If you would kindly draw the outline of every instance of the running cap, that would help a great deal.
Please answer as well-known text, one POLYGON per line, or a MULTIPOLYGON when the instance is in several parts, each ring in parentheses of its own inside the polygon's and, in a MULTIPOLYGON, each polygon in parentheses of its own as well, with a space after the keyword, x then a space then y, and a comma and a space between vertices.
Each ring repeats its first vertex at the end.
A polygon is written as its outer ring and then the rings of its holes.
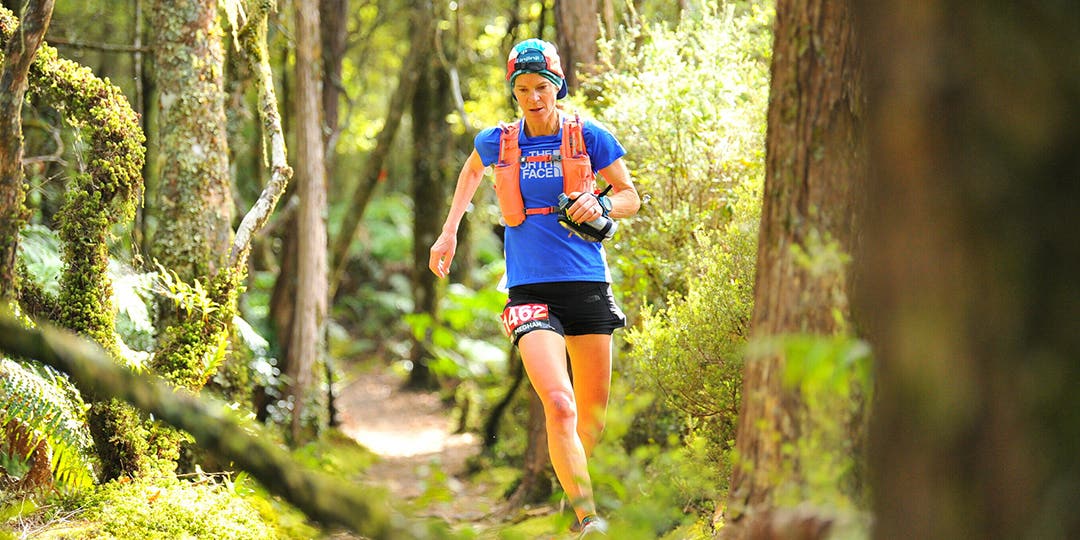
POLYGON ((546 78, 559 87, 556 99, 561 99, 565 97, 568 91, 560 58, 554 45, 543 40, 532 38, 523 41, 514 46, 508 57, 506 78, 512 86, 517 76, 526 73, 536 73, 546 78))

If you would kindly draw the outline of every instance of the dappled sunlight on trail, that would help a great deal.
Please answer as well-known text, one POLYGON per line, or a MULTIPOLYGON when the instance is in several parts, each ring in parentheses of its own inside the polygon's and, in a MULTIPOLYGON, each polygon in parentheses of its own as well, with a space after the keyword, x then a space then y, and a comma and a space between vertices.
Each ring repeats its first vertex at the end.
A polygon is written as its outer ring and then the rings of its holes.
POLYGON ((474 433, 454 434, 450 410, 440 400, 437 392, 417 392, 401 390, 402 378, 386 371, 375 370, 363 374, 342 389, 339 399, 343 432, 379 456, 379 460, 366 471, 362 480, 387 488, 396 498, 411 500, 421 497, 434 486, 443 491, 442 502, 432 501, 422 513, 455 522, 477 520, 490 512, 492 503, 483 493, 484 487, 470 484, 464 479, 466 461, 480 450, 480 438, 474 433))

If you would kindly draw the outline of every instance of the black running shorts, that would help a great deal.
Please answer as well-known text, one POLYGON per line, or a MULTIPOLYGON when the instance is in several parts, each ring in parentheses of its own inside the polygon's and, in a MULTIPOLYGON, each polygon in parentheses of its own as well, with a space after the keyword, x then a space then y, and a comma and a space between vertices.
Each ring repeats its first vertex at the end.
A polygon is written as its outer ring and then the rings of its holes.
POLYGON ((521 336, 535 330, 550 330, 564 336, 595 334, 612 334, 615 329, 625 327, 626 317, 615 303, 610 284, 602 282, 557 282, 525 285, 513 287, 509 290, 509 299, 501 317, 506 332, 516 345, 521 336))

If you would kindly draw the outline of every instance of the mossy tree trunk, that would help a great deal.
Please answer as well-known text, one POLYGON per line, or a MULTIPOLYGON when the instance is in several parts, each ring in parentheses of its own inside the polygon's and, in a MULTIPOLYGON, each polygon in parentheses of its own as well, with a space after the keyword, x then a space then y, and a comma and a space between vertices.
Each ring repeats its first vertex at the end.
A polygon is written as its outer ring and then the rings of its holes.
MULTIPOLYGON (((852 252, 855 191, 865 176, 858 115, 863 105, 851 11, 847 2, 781 0, 777 3, 766 155, 766 175, 758 252, 751 340, 765 345, 789 335, 805 334, 831 336, 843 333, 849 316, 847 270, 843 264, 824 266, 804 262, 852 252)), ((806 483, 806 463, 792 449, 805 433, 802 421, 805 405, 799 391, 783 384, 786 357, 778 346, 752 348, 746 359, 736 444, 739 461, 734 464, 721 538, 820 538, 828 527, 814 515, 798 520, 780 519, 779 491, 799 494, 806 483)))
MULTIPOLYGON (((144 162, 143 136, 134 112, 119 89, 95 77, 89 69, 58 57, 54 48, 42 46, 30 70, 30 89, 63 111, 67 120, 81 137, 89 142, 85 167, 76 172, 69 181, 64 206, 57 215, 64 266, 55 316, 57 323, 91 338, 118 360, 119 354, 114 331, 114 309, 111 297, 111 283, 108 273, 108 242, 112 227, 118 223, 129 222, 134 217, 135 203, 142 191, 140 172, 144 162)), ((107 404, 99 403, 97 411, 91 411, 91 431, 108 477, 117 452, 122 452, 127 467, 140 468, 153 452, 148 450, 146 437, 137 423, 126 423, 121 427, 114 421, 131 417, 123 412, 104 417, 93 414, 108 410, 107 404)), ((0 11, 0 33, 5 44, 14 34, 14 17, 6 11, 0 11)))
POLYGON ((214 313, 184 311, 167 299, 158 307, 160 334, 152 368, 168 380, 191 390, 199 390, 220 364, 220 350, 235 310, 235 276, 229 276, 228 261, 233 240, 231 180, 228 169, 227 122, 225 110, 223 29, 219 20, 217 0, 174 2, 162 0, 154 4, 153 28, 158 108, 159 182, 155 212, 157 220, 151 252, 155 260, 185 283, 200 282, 220 310, 214 313), (222 324, 211 324, 212 317, 222 324))
POLYGON ((17 289, 16 263, 20 233, 26 218, 24 180, 22 169, 22 156, 23 148, 21 111, 27 86, 30 67, 50 22, 54 4, 52 0, 29 3, 14 38, 9 40, 3 50, 2 67, 0 74, 0 302, 15 298, 17 289))
POLYGON ((1080 375, 1080 243, 1077 239, 1080 211, 1080 4, 1073 2, 1000 3, 927 2, 915 10, 909 2, 890 0, 863 3, 870 102, 868 140, 875 173, 871 178, 859 303, 867 314, 878 365, 878 397, 872 424, 871 460, 873 475, 876 538, 977 539, 1031 538, 1050 539, 1080 538, 1080 392, 1076 391, 1080 375))
POLYGON ((366 538, 379 539, 413 538, 418 539, 447 537, 422 523, 415 523, 403 517, 382 494, 350 481, 315 470, 310 470, 264 436, 254 433, 238 419, 229 414, 222 414, 225 404, 181 390, 152 375, 139 374, 119 366, 98 347, 69 333, 44 325, 29 330, 7 310, 0 306, 0 352, 38 360, 70 375, 73 382, 84 393, 116 398, 146 411, 178 428, 192 433, 202 448, 248 472, 270 491, 288 501, 322 524, 332 527, 347 527, 366 538))
POLYGON ((223 31, 218 18, 218 2, 214 0, 179 2, 161 0, 154 4, 152 20, 159 113, 160 183, 156 208, 157 226, 152 245, 152 257, 186 281, 205 280, 223 266, 228 255, 232 232, 232 200, 229 174, 223 75, 224 65, 223 31))
MULTIPOLYGON (((152 21, 158 94, 159 132, 157 138, 161 155, 156 209, 157 227, 150 247, 153 258, 185 282, 202 281, 217 301, 229 296, 220 284, 211 284, 215 272, 224 269, 231 244, 232 203, 225 128, 222 29, 218 21, 216 0, 204 0, 197 2, 155 2, 152 21)), ((171 470, 178 455, 182 434, 148 424, 126 405, 115 402, 95 403, 91 411, 91 425, 105 478, 148 473, 157 469, 171 470)), ((213 371, 221 340, 227 335, 222 328, 207 324, 206 313, 182 312, 167 304, 159 307, 159 338, 152 369, 179 386, 198 391, 213 371)), ((224 310, 216 316, 229 318, 231 311, 224 310)))
POLYGON ((297 191, 300 201, 296 222, 298 256, 296 297, 286 364, 290 381, 287 394, 292 402, 291 435, 293 445, 304 442, 305 403, 313 387, 315 369, 323 355, 323 326, 327 311, 328 296, 326 210, 327 203, 325 158, 322 132, 321 91, 321 63, 318 2, 314 0, 299 0, 294 3, 296 34, 296 92, 295 99, 297 144, 296 149, 297 191))

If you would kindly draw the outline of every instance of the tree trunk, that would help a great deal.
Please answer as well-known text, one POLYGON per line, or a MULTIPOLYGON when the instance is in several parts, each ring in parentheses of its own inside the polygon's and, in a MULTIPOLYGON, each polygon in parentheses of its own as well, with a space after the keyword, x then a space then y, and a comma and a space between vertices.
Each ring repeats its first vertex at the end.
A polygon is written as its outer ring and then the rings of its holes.
POLYGON ((334 146, 340 134, 339 127, 339 104, 344 88, 342 77, 343 60, 347 49, 349 0, 319 0, 322 67, 322 106, 326 131, 324 140, 326 144, 325 153, 327 157, 327 178, 332 181, 335 157, 334 146))
MULTIPOLYGON (((843 321, 850 317, 847 299, 848 280, 843 265, 819 269, 800 261, 800 254, 827 258, 829 244, 836 240, 842 253, 851 253, 854 193, 864 174, 856 113, 861 109, 861 90, 850 10, 845 2, 779 0, 777 8, 767 140, 766 175, 760 234, 751 339, 760 344, 791 334, 830 336, 843 332, 843 321)), ((782 385, 786 357, 777 347, 766 347, 748 355, 743 380, 743 400, 738 422, 736 448, 741 461, 734 464, 722 536, 726 538, 816 538, 825 532, 812 515, 800 520, 780 519, 774 495, 781 486, 798 488, 806 483, 804 464, 789 449, 804 435, 800 412, 805 406, 798 391, 782 385)))
POLYGON ((876 351, 879 394, 871 430, 876 538, 979 539, 1029 538, 1052 539, 1080 538, 1080 460, 1080 333, 1076 332, 1080 314, 1080 246, 1077 237, 1080 196, 1080 71, 1075 58, 1080 46, 1080 5, 1066 2, 1047 2, 1021 8, 1008 3, 929 2, 914 10, 909 3, 893 0, 863 4, 871 110, 868 136, 873 167, 859 303, 867 314, 876 351))
POLYGON ((557 45, 570 92, 576 92, 579 88, 580 81, 578 73, 588 74, 592 72, 598 56, 599 20, 598 0, 556 0, 555 5, 555 25, 557 37, 557 45))
MULTIPOLYGON (((437 63, 429 59, 418 82, 412 105, 414 156, 413 193, 414 209, 412 282, 414 294, 414 313, 429 315, 432 321, 438 321, 436 277, 427 267, 430 249, 440 231, 445 204, 445 187, 448 183, 448 157, 452 136, 445 118, 452 110, 450 101, 449 76, 437 63)), ((414 342, 411 360, 414 365, 405 386, 412 389, 434 389, 438 383, 429 366, 431 358, 430 331, 414 342)))
MULTIPOLYGON (((155 74, 158 95, 157 152, 168 158, 156 161, 157 203, 154 208, 156 222, 150 252, 155 260, 188 284, 198 280, 210 291, 215 274, 226 267, 232 239, 232 197, 224 102, 224 50, 216 0, 191 2, 155 1, 152 25, 155 74)), ((214 366, 206 365, 209 348, 217 346, 217 337, 228 328, 214 328, 201 319, 205 314, 179 311, 168 299, 158 306, 157 350, 150 365, 154 371, 179 386, 194 390, 201 389, 214 366)), ((106 477, 152 472, 147 468, 133 469, 146 453, 132 423, 140 416, 122 403, 95 403, 90 414, 106 477), (109 431, 124 432, 125 441, 109 431)), ((172 469, 183 436, 168 429, 148 428, 147 435, 151 454, 163 459, 150 467, 172 469)), ((223 316, 233 310, 222 309, 223 316)))
POLYGON ((25 93, 28 86, 28 72, 50 22, 54 4, 53 0, 33 1, 28 4, 13 38, 9 40, 3 51, 2 73, 0 73, 0 303, 16 297, 17 284, 16 263, 20 233, 26 219, 24 181, 22 170, 22 155, 23 149, 21 111, 25 93))
POLYGON ((159 135, 160 153, 168 159, 160 160, 161 171, 158 198, 157 228, 153 241, 152 255, 162 264, 188 282, 194 279, 206 280, 225 264, 232 237, 231 217, 232 213, 231 181, 229 175, 223 76, 224 65, 223 32, 218 20, 218 3, 214 0, 179 2, 159 0, 154 7, 153 24, 155 60, 160 110, 159 135))
POLYGON ((303 431, 305 401, 313 386, 314 370, 322 354, 322 329, 327 310, 327 236, 324 218, 326 207, 326 185, 322 130, 320 73, 319 16, 317 0, 295 1, 296 39, 296 85, 297 181, 300 206, 297 215, 298 255, 296 300, 291 332, 288 362, 290 385, 288 394, 292 401, 291 438, 293 444, 301 444, 305 438, 303 431))
MULTIPOLYGON (((339 104, 341 96, 344 92, 344 84, 342 80, 342 64, 347 49, 348 29, 348 0, 319 0, 322 67, 322 107, 325 126, 324 142, 326 184, 332 187, 335 193, 339 191, 336 176, 337 155, 335 149, 340 135, 339 120, 339 104)), ((332 359, 327 355, 324 359, 324 365, 328 422, 329 427, 338 427, 336 397, 334 391, 334 370, 332 359)), ((333 281, 327 281, 327 302, 332 302, 335 285, 333 281)), ((327 254, 327 265, 331 264, 333 259, 327 254)), ((331 280, 332 274, 328 274, 327 280, 331 280)))

